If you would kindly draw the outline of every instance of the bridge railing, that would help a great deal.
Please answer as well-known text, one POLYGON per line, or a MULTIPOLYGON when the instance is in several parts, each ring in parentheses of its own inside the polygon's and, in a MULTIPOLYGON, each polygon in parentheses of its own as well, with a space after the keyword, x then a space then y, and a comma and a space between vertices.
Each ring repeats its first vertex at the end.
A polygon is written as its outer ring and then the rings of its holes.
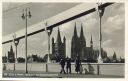
MULTIPOLYGON (((90 63, 90 64, 93 68, 94 70, 94 74, 97 74, 98 70, 98 67, 97 67, 99 64, 99 71, 100 75, 111 75, 120 76, 124 76, 125 74, 125 64, 123 63, 104 63, 100 64, 94 63, 90 63)), ((48 68, 46 66, 46 64, 46 63, 28 63, 28 70, 29 72, 44 73, 48 73, 46 72, 46 68, 49 70, 48 71, 48 72, 57 73, 59 73, 61 69, 61 65, 60 67, 59 63, 48 63, 47 66, 48 64, 48 68)), ((25 64, 23 63, 17 63, 16 66, 16 71, 25 72, 25 64)), ((10 72, 8 71, 13 71, 14 68, 13 63, 6 63, 6 68, 7 66, 6 71, 10 72)), ((89 72, 89 67, 88 63, 82 63, 83 70, 83 74, 85 73, 85 69, 84 71, 85 67, 89 72)), ((75 65, 73 62, 71 65, 71 69, 72 73, 76 73, 75 70, 75 65)), ((65 69, 66 71, 66 66, 65 69)))

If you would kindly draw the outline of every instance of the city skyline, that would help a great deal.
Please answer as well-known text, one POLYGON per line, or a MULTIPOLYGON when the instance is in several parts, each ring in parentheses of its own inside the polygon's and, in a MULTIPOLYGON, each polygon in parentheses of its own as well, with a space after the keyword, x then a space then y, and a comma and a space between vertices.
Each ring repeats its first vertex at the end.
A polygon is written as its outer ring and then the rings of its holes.
MULTIPOLYGON (((121 57, 124 57, 124 29, 125 31, 124 22, 125 18, 124 17, 124 4, 122 3, 116 3, 116 5, 111 5, 113 6, 108 7, 105 9, 105 13, 103 17, 102 28, 103 40, 102 44, 103 48, 107 51, 108 55, 108 56, 112 56, 114 54, 114 50, 116 52, 118 59, 121 55, 121 57), (117 12, 119 13, 116 13, 117 12)), ((61 37, 63 38, 65 36, 67 41, 66 42, 66 55, 69 55, 71 52, 71 36, 73 35, 73 31, 75 23, 76 21, 78 37, 80 34, 80 26, 82 22, 83 26, 83 27, 85 38, 87 42, 87 46, 89 46, 90 40, 92 34, 92 38, 94 42, 94 47, 97 48, 98 48, 99 40, 99 20, 98 15, 95 11, 94 13, 88 15, 80 18, 76 20, 69 22, 60 26, 59 25, 61 37)), ((31 54, 46 54, 47 46, 47 36, 45 32, 41 32, 40 34, 34 35, 30 37, 28 37, 28 55, 31 54), (41 43, 38 43, 39 42, 41 43)), ((23 56, 25 55, 24 48, 24 39, 22 39, 19 44, 18 47, 18 56, 23 56)), ((3 53, 7 55, 7 51, 10 49, 10 45, 15 44, 11 43, 9 44, 3 45, 3 53)), ((55 37, 56 40, 57 32, 57 28, 54 28, 51 37, 55 37)), ((66 3, 69 4, 71 3, 66 3)), ((23 23, 25 22, 20 22, 23 23)), ((14 50, 14 45, 13 48, 14 50)), ((86 2, 85 4, 87 4, 86 2)), ((6 31, 5 29, 4 31, 6 31)))

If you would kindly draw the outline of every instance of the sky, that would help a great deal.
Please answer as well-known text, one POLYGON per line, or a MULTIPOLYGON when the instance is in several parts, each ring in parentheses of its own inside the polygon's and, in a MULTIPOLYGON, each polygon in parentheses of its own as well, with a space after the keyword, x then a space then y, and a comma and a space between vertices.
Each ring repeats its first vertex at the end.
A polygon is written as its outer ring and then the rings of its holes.
MULTIPOLYGON (((3 14, 2 18, 3 18, 2 24, 3 23, 2 33, 3 37, 12 33, 19 30, 23 29, 24 27, 23 23, 21 23, 21 18, 18 17, 21 15, 21 9, 22 9, 27 6, 28 6, 31 8, 32 14, 32 19, 28 21, 30 22, 27 24, 30 26, 37 23, 42 21, 42 19, 49 18, 62 12, 66 10, 76 6, 80 4, 81 3, 35 3, 4 3, 3 6, 3 14)), ((105 12, 102 18, 102 45, 103 49, 107 51, 108 55, 108 56, 112 56, 114 52, 115 51, 117 55, 118 59, 121 55, 121 57, 124 57, 124 51, 125 31, 125 16, 124 18, 125 13, 124 8, 124 4, 122 3, 116 3, 110 6, 105 9, 105 12)), ((71 51, 71 39, 72 39, 75 22, 76 22, 78 37, 80 34, 81 24, 83 25, 84 35, 86 40, 87 46, 88 47, 90 46, 90 42, 91 36, 92 35, 93 42, 94 44, 93 45, 95 49, 99 49, 99 17, 97 12, 95 12, 88 15, 84 16, 80 18, 64 24, 60 26, 59 26, 62 42, 65 35, 66 39, 66 55, 70 57, 71 51)), ((28 37, 28 55, 35 54, 36 54, 42 57, 47 53, 48 53, 48 43, 47 39, 48 39, 46 32, 42 32, 35 35, 28 37)), ((18 47, 18 57, 20 56, 24 57, 25 55, 25 42, 23 38, 22 40, 20 40, 18 47)), ((14 50, 15 50, 15 47, 13 43, 3 44, 3 55, 7 54, 10 48, 10 45, 12 45, 14 50)), ((54 28, 52 33, 51 38, 54 37, 56 42, 57 30, 59 28, 54 28)), ((86 5, 93 4, 95 3, 84 3, 86 5)), ((78 11, 77 9, 76 12, 78 11)))

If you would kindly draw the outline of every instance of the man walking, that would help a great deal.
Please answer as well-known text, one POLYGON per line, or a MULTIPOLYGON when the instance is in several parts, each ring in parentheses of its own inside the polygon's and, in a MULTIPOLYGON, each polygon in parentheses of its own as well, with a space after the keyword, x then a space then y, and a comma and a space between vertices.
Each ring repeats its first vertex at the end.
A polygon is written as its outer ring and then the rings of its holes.
POLYGON ((67 57, 67 58, 66 62, 67 60, 66 66, 66 71, 68 75, 68 71, 71 75, 71 59, 67 57))
POLYGON ((78 73, 76 74, 80 73, 80 66, 81 64, 79 56, 77 56, 75 62, 75 71, 78 73))
POLYGON ((64 71, 65 64, 65 60, 62 58, 60 61, 61 69, 60 73, 62 73, 66 74, 65 69, 64 71))

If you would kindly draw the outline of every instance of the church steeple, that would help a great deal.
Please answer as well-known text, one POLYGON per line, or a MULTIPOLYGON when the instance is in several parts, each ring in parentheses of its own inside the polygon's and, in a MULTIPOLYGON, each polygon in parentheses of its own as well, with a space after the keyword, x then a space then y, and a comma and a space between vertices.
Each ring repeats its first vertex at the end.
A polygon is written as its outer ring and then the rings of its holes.
POLYGON ((13 49, 11 44, 10 51, 11 52, 13 52, 13 49))
POLYGON ((77 33, 76 24, 75 22, 74 33, 72 37, 71 46, 71 57, 74 61, 75 60, 77 53, 78 55, 79 49, 78 51, 79 47, 79 43, 78 38, 79 40, 77 33))
POLYGON ((64 35, 63 41, 65 44, 66 40, 65 36, 64 35))
POLYGON ((116 52, 114 50, 113 59, 113 60, 117 60, 116 52))
POLYGON ((76 21, 75 23, 74 34, 75 37, 78 37, 77 32, 76 25, 76 21))
POLYGON ((83 25, 81 23, 81 29, 80 36, 80 40, 82 44, 80 45, 85 46, 86 46, 86 41, 84 35, 83 29, 83 25))
POLYGON ((72 44, 73 42, 77 44, 78 42, 78 38, 76 26, 76 22, 75 21, 74 33, 72 39, 72 44))
POLYGON ((62 43, 60 33, 59 27, 58 26, 58 31, 56 43, 62 43))
POLYGON ((83 31, 83 27, 81 23, 81 27, 80 38, 84 36, 83 31))
POLYGON ((91 38, 90 45, 92 49, 93 47, 93 45, 92 36, 91 34, 91 38))

